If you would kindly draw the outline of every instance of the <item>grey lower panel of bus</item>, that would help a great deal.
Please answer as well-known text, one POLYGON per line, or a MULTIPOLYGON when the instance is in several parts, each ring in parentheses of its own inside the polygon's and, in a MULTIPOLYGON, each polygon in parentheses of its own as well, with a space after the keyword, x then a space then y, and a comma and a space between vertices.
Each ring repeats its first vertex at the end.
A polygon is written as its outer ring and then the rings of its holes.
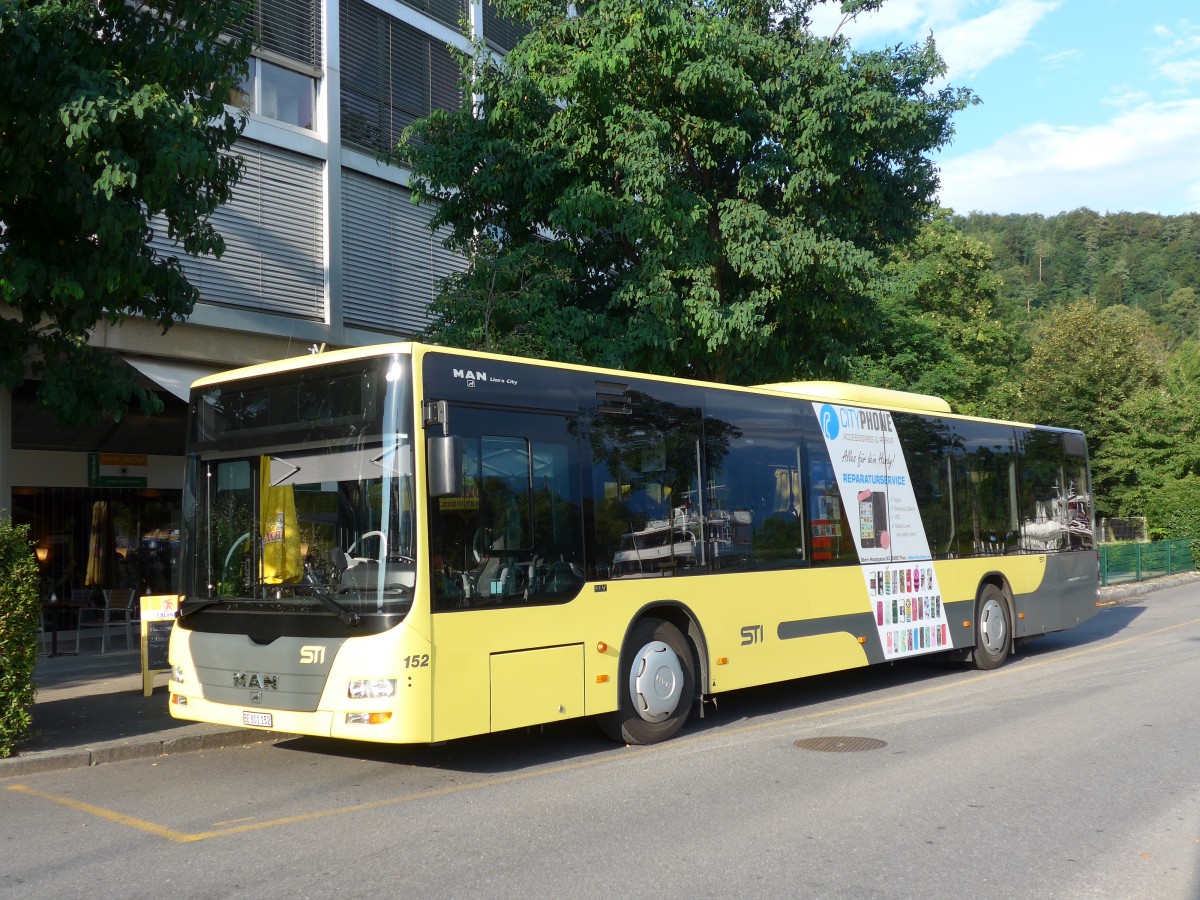
POLYGON ((1042 587, 1033 592, 1014 598, 1018 616, 1014 631, 1017 638, 1038 635, 1073 627, 1092 617, 1097 611, 1098 584, 1096 556, 1094 550, 1047 554, 1047 568, 1042 587))
MULTIPOLYGON (((866 642, 862 645, 869 664, 887 662, 874 615, 865 613, 806 620, 779 622, 776 633, 779 640, 789 640, 842 632, 852 635, 866 637, 866 642)), ((974 600, 957 603, 947 603, 946 608, 953 649, 973 645, 972 628, 961 628, 961 612, 966 609, 968 618, 973 617, 974 600), (959 617, 956 628, 955 616, 959 617)), ((912 658, 944 651, 940 648, 914 653, 905 653, 902 658, 912 658)))
POLYGON ((339 638, 304 638, 282 637, 267 645, 256 644, 246 636, 196 632, 191 637, 190 648, 205 699, 214 702, 250 708, 261 706, 275 709, 308 712, 316 711, 334 659, 343 641, 339 638))
MULTIPOLYGON (((1097 587, 1095 552, 1090 551, 1047 554, 1047 571, 1042 585, 1034 591, 1014 597, 1017 616, 1014 626, 1014 637, 1026 637, 1067 629, 1085 621, 1096 613, 1097 587)), ((869 663, 885 662, 886 656, 879 640, 876 622, 872 614, 865 613, 815 619, 779 622, 776 631, 778 639, 787 640, 840 632, 868 637, 863 647, 869 663)), ((946 602, 946 616, 954 649, 971 649, 974 645, 975 598, 946 602)))

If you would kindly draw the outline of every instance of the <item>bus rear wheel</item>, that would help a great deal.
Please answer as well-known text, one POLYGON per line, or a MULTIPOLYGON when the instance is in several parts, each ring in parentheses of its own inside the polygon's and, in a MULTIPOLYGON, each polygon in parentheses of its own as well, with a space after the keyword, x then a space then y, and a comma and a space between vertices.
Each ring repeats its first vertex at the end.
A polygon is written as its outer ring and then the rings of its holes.
POLYGON ((680 730, 690 713, 695 687, 695 663, 688 641, 675 625, 660 619, 644 619, 636 625, 625 644, 620 666, 622 682, 618 684, 618 711, 602 718, 600 724, 605 733, 614 740, 637 745, 657 743, 671 738, 680 730))
POLYGON ((973 655, 975 667, 981 670, 996 669, 1004 663, 1008 655, 1011 642, 1011 627, 1006 596, 1000 588, 990 584, 985 586, 978 600, 976 614, 976 641, 973 655))

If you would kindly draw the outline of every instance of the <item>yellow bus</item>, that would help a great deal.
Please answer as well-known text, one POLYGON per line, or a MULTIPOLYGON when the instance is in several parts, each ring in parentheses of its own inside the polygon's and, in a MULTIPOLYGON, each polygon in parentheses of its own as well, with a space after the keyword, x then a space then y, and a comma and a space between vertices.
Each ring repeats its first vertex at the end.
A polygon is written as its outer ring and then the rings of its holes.
POLYGON ((825 382, 736 387, 402 343, 334 352, 246 368, 199 380, 192 388, 181 553, 181 602, 170 646, 170 711, 177 718, 301 734, 374 741, 428 743, 588 716, 618 741, 649 743, 667 739, 717 693, 926 654, 953 654, 981 668, 999 667, 1021 640, 1078 624, 1096 612, 1098 577, 1085 438, 1077 431, 958 416, 939 398, 825 382))

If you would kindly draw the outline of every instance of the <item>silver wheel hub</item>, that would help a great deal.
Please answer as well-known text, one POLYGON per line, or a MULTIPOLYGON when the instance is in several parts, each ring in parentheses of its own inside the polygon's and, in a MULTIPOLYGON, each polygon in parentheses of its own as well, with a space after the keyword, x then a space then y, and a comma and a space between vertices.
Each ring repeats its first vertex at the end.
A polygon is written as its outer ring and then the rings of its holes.
POLYGON ((979 624, 981 640, 986 651, 991 655, 997 655, 1004 652, 1007 641, 1007 628, 1003 609, 1000 601, 993 597, 989 597, 982 607, 979 624))
POLYGON ((635 655, 630 672, 630 696, 640 717, 647 722, 655 723, 665 720, 677 709, 682 698, 684 682, 682 666, 678 656, 665 642, 654 641, 647 644, 635 655))

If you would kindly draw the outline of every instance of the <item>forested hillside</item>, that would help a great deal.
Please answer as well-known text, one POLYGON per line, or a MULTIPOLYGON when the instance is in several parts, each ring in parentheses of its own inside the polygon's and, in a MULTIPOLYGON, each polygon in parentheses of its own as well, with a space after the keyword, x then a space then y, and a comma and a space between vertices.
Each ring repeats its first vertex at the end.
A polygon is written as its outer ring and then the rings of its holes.
POLYGON ((1054 216, 977 214, 951 219, 960 232, 987 245, 995 256, 991 268, 1004 282, 996 302, 999 317, 1018 326, 1054 305, 1088 297, 1101 307, 1121 304, 1149 314, 1168 349, 1196 333, 1200 318, 1197 294, 1200 289, 1200 214, 1170 217, 1144 213, 1101 214, 1085 208, 1054 216))
POLYGON ((1200 215, 1104 214, 1083 209, 1049 218, 1037 215, 934 215, 916 239, 892 252, 877 300, 888 327, 865 341, 850 366, 853 381, 944 395, 957 411, 1079 428, 1086 432, 1092 453, 1095 505, 1099 516, 1147 516, 1153 534, 1200 539, 1200 215))

